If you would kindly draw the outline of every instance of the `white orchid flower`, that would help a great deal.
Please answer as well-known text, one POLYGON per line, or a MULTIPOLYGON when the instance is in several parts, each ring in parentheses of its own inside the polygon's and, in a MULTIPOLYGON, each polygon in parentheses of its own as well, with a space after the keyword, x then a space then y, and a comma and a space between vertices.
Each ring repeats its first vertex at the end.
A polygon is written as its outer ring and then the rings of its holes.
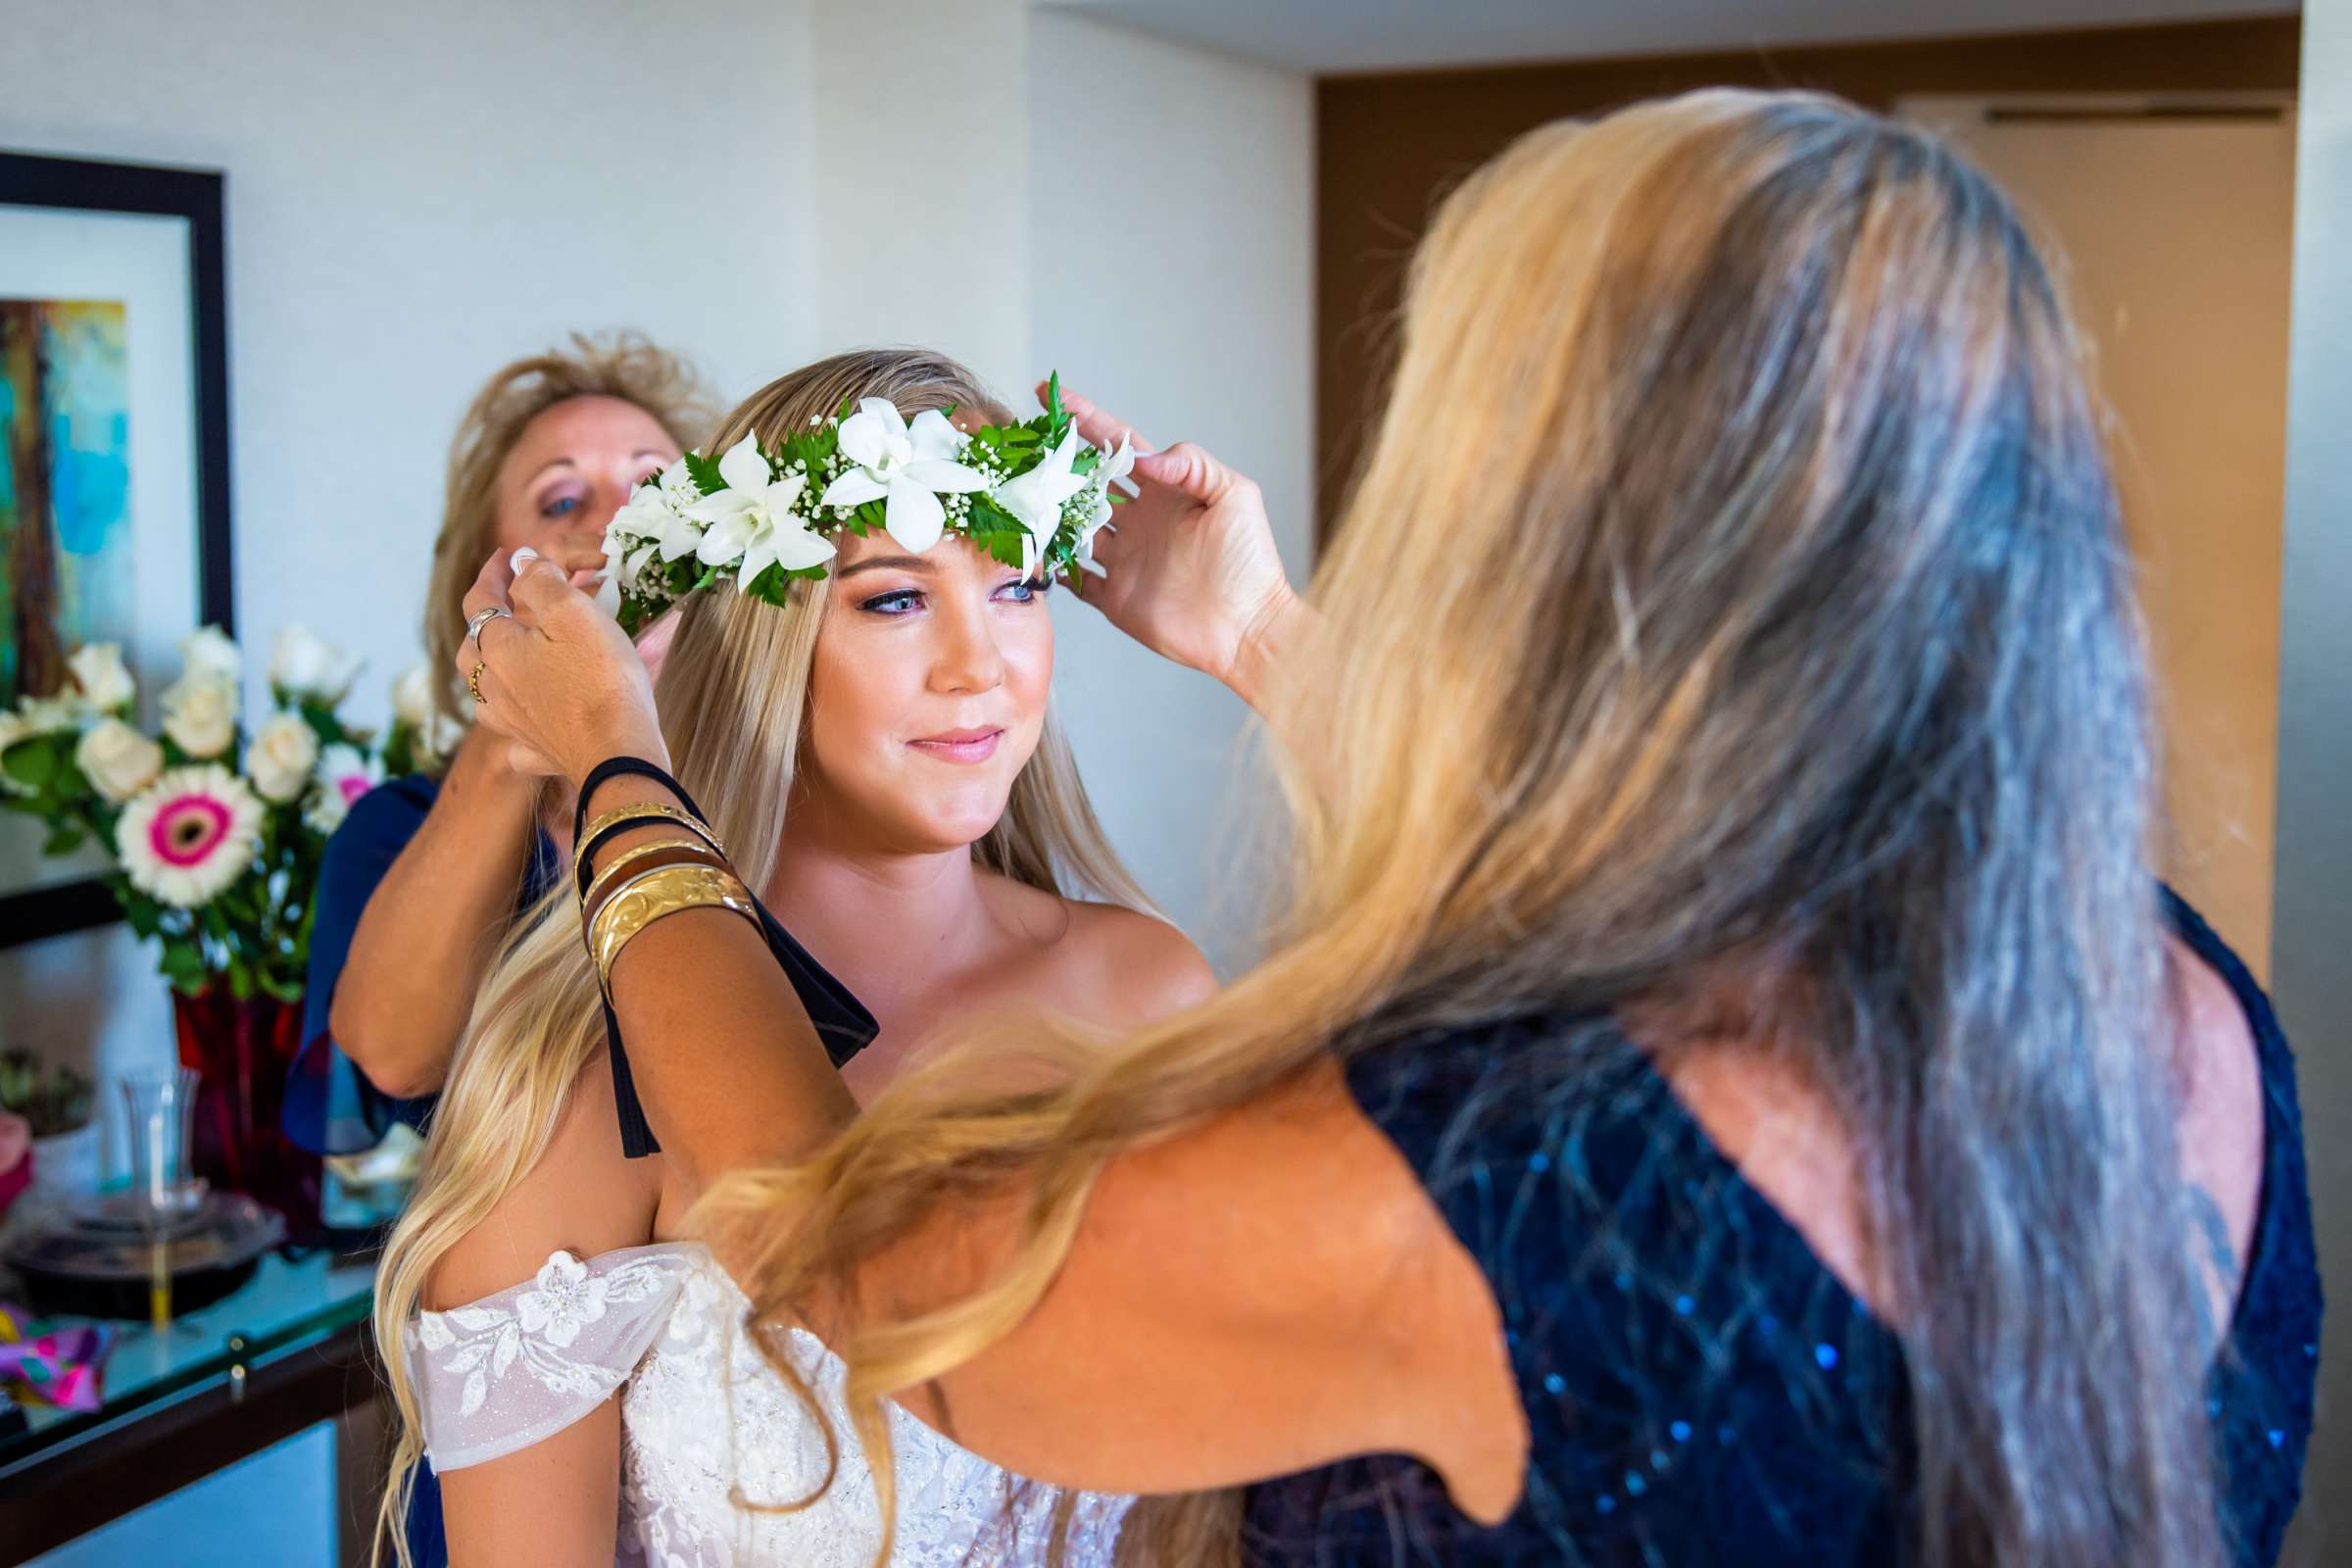
POLYGON ((640 486, 609 525, 603 540, 604 564, 594 600, 608 614, 618 615, 623 588, 640 588, 643 568, 657 556, 665 564, 698 552, 706 533, 702 525, 679 513, 662 491, 649 485, 640 486))
MULTIPOLYGON (((662 468, 656 478, 648 482, 658 487, 672 510, 681 514, 702 498, 702 494, 684 456, 662 468)), ((700 456, 699 450, 692 456, 700 456)))
POLYGON ((645 553, 637 548, 643 543, 627 529, 626 523, 631 517, 631 510, 625 506, 608 527, 603 540, 605 563, 594 598, 595 602, 606 613, 616 616, 620 612, 623 582, 634 585, 635 573, 630 567, 632 556, 641 566, 645 553))
POLYGON ((1081 442, 1075 425, 1068 426, 1059 444, 1038 466, 991 490, 991 499, 1022 524, 1027 536, 1024 540, 1024 569, 1033 569, 1038 556, 1053 539, 1061 522, 1063 505, 1088 484, 1087 476, 1071 471, 1081 442))
POLYGON ((1107 576, 1107 570, 1094 558, 1093 547, 1096 537, 1108 524, 1113 514, 1111 487, 1116 482, 1128 479, 1134 466, 1134 454, 1130 438, 1123 433, 1116 452, 1102 457, 1087 477, 1091 487, 1088 514, 1079 530, 1073 561, 1081 569, 1097 576, 1107 576))
POLYGON ((897 543, 918 556, 936 544, 945 528, 945 511, 938 494, 967 494, 988 489, 987 476, 956 460, 969 440, 938 410, 924 411, 909 424, 888 399, 868 398, 839 427, 838 450, 853 465, 830 483, 820 500, 822 507, 854 506, 886 498, 885 528, 897 543))
MULTIPOLYGON (((706 533, 702 525, 685 514, 685 510, 703 499, 688 477, 683 494, 670 483, 671 473, 663 473, 659 482, 640 485, 609 525, 605 540, 608 581, 634 582, 646 564, 657 556, 665 564, 698 552, 706 533)), ((684 475, 683 461, 672 466, 672 472, 684 475)))
POLYGON ((1090 475, 1090 480, 1099 480, 1103 492, 1100 516, 1093 521, 1095 526, 1109 515, 1109 491, 1114 484, 1122 484, 1123 494, 1134 495, 1137 489, 1131 478, 1136 457, 1130 436, 1123 432, 1116 452, 1101 455, 1097 466, 1090 475))
POLYGON ((594 603, 608 615, 617 617, 621 607, 621 587, 617 576, 628 542, 608 530, 605 542, 605 564, 593 596, 594 603))
POLYGON ((1094 552, 1094 544, 1096 537, 1101 530, 1101 526, 1091 526, 1082 530, 1071 558, 1073 564, 1082 571, 1100 577, 1107 577, 1108 569, 1096 559, 1094 552))
POLYGON ((738 592, 744 592, 772 564, 791 571, 822 564, 836 553, 833 544, 812 531, 793 509, 808 482, 806 473, 790 469, 779 475, 749 434, 720 458, 718 467, 727 487, 689 506, 686 516, 709 525, 694 553, 707 565, 736 564, 738 592))

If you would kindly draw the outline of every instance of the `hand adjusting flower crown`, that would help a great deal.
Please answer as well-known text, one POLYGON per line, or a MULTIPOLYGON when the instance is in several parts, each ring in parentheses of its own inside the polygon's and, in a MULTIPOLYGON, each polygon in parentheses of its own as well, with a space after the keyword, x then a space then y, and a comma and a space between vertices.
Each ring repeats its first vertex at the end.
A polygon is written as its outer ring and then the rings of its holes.
POLYGON ((823 579, 836 549, 828 534, 884 532, 909 552, 921 555, 949 531, 959 534, 1009 566, 1066 577, 1072 568, 1102 573, 1091 549, 1115 505, 1111 483, 1128 475, 1134 457, 1128 442, 1106 456, 1083 440, 1059 403, 1057 375, 1049 382, 1045 413, 1022 423, 958 430, 941 410, 925 411, 908 422, 887 398, 867 398, 786 437, 772 450, 749 434, 715 461, 692 452, 637 489, 605 533, 606 580, 600 597, 632 635, 670 605, 720 578, 733 577, 739 592, 782 606, 795 579, 823 579))

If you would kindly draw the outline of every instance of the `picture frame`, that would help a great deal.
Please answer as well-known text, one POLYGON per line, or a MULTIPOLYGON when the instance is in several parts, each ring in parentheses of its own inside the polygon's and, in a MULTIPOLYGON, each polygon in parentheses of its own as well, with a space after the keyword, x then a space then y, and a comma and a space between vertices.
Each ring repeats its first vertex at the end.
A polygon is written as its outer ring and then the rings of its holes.
MULTIPOLYGON (((214 171, 0 151, 0 704, 27 696, 26 678, 50 682, 68 641, 120 641, 151 712, 158 689, 177 672, 177 641, 204 623, 234 634, 224 252, 224 173, 214 171), (10 551, 29 549, 32 568, 10 551)), ((84 863, 44 861, 37 823, 0 817, 0 948, 103 925, 121 916, 99 873, 106 857, 87 850, 84 863)))

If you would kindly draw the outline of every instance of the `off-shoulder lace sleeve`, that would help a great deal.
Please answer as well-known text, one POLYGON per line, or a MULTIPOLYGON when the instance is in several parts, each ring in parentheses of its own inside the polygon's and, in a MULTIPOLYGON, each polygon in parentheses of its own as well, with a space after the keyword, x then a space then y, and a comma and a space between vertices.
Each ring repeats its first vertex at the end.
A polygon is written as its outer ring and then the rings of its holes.
POLYGON ((567 1251, 555 1251, 534 1279, 466 1306, 416 1313, 407 1336, 428 1455, 436 1473, 488 1462, 540 1442, 587 1415, 621 1385, 663 1326, 686 1277, 703 1253, 694 1245, 664 1244, 606 1252, 584 1262, 567 1251))

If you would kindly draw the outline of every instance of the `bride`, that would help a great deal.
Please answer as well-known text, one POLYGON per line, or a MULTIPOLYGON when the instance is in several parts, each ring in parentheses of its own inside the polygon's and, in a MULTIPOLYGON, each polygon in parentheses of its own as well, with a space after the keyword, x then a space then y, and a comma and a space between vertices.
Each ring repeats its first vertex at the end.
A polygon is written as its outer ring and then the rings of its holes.
MULTIPOLYGON (((974 543, 972 480, 1006 449, 967 441, 931 411, 955 407, 958 425, 1010 423, 959 366, 928 353, 891 350, 828 359, 771 382, 728 416, 715 443, 731 488, 706 499, 682 464, 616 519, 609 545, 629 620, 684 588, 657 694, 672 758, 737 865, 766 867, 758 895, 775 918, 767 934, 858 1099, 880 1092, 923 1040, 991 1006, 1046 1005, 1116 1034, 1200 1000, 1214 983, 1197 950, 1147 906, 1101 834, 1049 704, 1054 636, 1044 600, 1052 566, 1088 528, 1062 532, 1063 554, 974 543), (884 399, 843 422, 839 456, 808 474, 760 461, 862 399, 884 399), (890 528, 816 534, 800 525, 821 481, 828 499, 868 496, 890 528), (831 544, 823 580, 783 582, 831 544), (735 576, 710 581, 701 565, 733 552, 735 576)), ((425 1168, 381 1267, 375 1325, 404 1427, 382 1519, 396 1522, 420 1458, 439 1475, 453 1562, 872 1565, 883 1542, 885 1509, 841 1399, 841 1366, 812 1336, 794 1331, 790 1359, 827 1417, 821 1422, 741 1330, 747 1302, 701 1248, 675 1239, 695 1192, 661 1157, 627 1158, 617 1129, 636 1113, 623 1065, 612 1060, 573 888, 560 888, 529 913, 482 988, 432 1127, 425 1168)), ((1057 1530, 1072 1563, 1107 1563, 1125 1498, 1054 1496, 1023 1485, 907 1416, 896 1417, 892 1563, 1042 1562, 1057 1530)), ((1108 480, 1078 491, 1065 445, 1038 466, 1060 479, 1002 503, 1027 519, 1088 505, 1108 480)))

